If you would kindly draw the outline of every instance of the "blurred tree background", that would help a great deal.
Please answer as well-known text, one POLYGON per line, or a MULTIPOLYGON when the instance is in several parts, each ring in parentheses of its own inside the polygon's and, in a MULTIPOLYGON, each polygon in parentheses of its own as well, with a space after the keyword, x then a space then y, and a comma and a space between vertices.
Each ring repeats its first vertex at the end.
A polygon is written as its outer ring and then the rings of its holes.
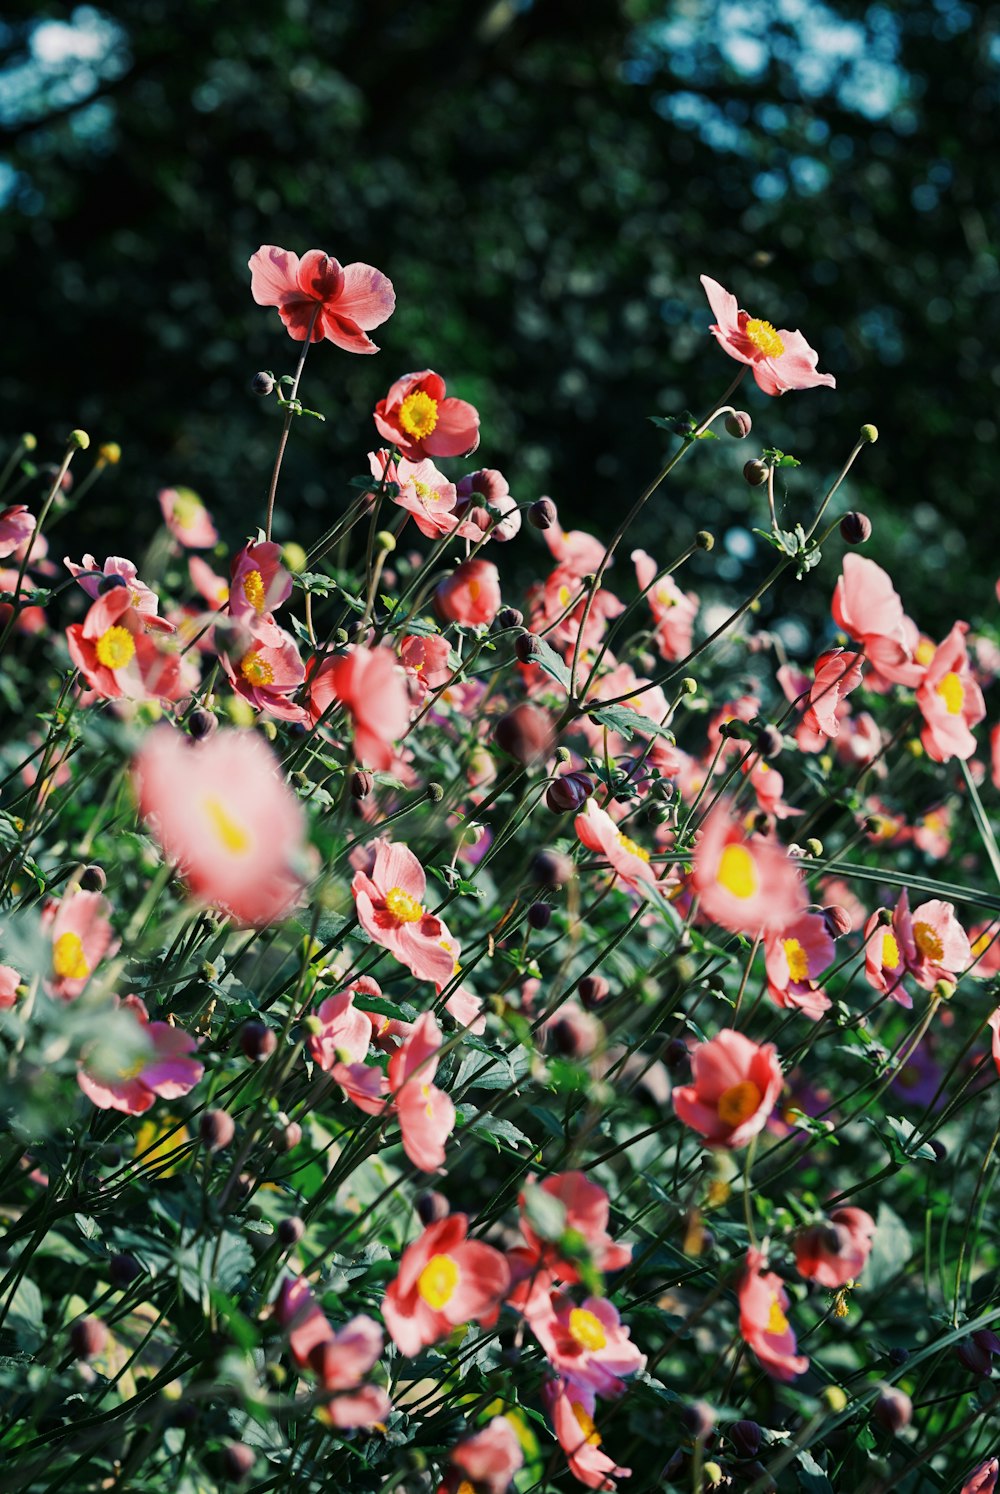
MULTIPOLYGON (((278 537, 308 539, 340 509, 376 438, 369 411, 395 377, 429 365, 483 414, 479 463, 502 468, 517 499, 553 495, 565 527, 596 526, 603 535, 659 465, 667 438, 644 417, 707 408, 734 370, 706 333, 711 317, 697 278, 704 271, 730 287, 750 313, 805 332, 840 387, 767 400, 748 380, 739 396, 756 420, 752 437, 699 449, 650 507, 643 543, 664 561, 705 524, 721 537, 698 580, 743 584, 773 557, 748 531, 767 519, 739 471, 763 443, 791 450, 807 464, 788 478, 787 518, 807 518, 865 420, 880 426, 880 444, 864 452, 847 494, 877 525, 866 552, 888 565, 910 611, 935 634, 989 596, 997 570, 996 448, 1000 350, 997 249, 1000 202, 1000 5, 950 0, 371 0, 117 1, 112 11, 45 0, 9 0, 0 30, 0 236, 5 266, 3 407, 6 432, 34 431, 53 454, 73 425, 123 445, 123 461, 67 526, 98 551, 138 553, 158 522, 157 488, 186 483, 200 492, 233 542, 260 522, 279 412, 248 392, 256 368, 291 371, 296 354, 275 313, 252 304, 246 258, 263 242, 372 262, 393 278, 399 310, 375 335, 383 353, 357 359, 320 344, 307 363, 302 394, 328 423, 297 422, 279 497, 278 537)), ((776 601, 794 647, 795 582, 776 601)), ((835 575, 808 594, 822 608, 835 575)))

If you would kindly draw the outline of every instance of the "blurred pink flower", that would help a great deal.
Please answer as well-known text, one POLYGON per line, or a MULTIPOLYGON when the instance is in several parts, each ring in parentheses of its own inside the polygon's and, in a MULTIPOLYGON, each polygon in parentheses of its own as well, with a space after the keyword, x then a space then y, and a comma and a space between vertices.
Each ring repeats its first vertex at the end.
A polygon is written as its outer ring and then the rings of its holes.
POLYGON ((862 645, 865 657, 886 680, 913 688, 920 683, 924 670, 915 658, 916 630, 905 616, 901 601, 887 573, 873 561, 852 552, 843 557, 842 573, 836 584, 831 608, 834 621, 851 638, 862 645))
POLYGON ((199 1083, 204 1071, 204 1066, 190 1055, 197 1050, 197 1040, 178 1027, 159 1021, 151 1022, 144 1004, 139 997, 129 996, 121 1004, 121 1009, 129 1011, 135 1019, 141 1035, 139 1050, 128 1064, 111 1073, 88 1065, 85 1055, 77 1072, 78 1086, 99 1109, 115 1109, 128 1114, 141 1114, 150 1108, 157 1097, 175 1099, 187 1094, 199 1083))
POLYGON ((768 395, 779 395, 785 392, 823 385, 836 387, 834 376, 817 372, 818 355, 798 330, 777 329, 768 321, 749 317, 748 313, 738 308, 736 298, 710 277, 702 275, 700 279, 717 320, 710 330, 725 351, 734 359, 750 366, 758 386, 768 395))
MULTIPOLYGON (((529 1175, 528 1187, 536 1187, 562 1205, 565 1215, 565 1231, 579 1237, 597 1270, 605 1273, 622 1269, 632 1258, 632 1246, 614 1243, 608 1232, 610 1208, 607 1191, 579 1170, 549 1176, 537 1185, 529 1175)), ((558 1242, 542 1240, 531 1225, 526 1209, 526 1195, 523 1189, 519 1195, 520 1228, 535 1261, 556 1279, 571 1284, 580 1280, 577 1265, 561 1253, 558 1242)))
POLYGON ((765 963, 770 996, 778 1006, 801 1010, 814 1021, 830 1008, 830 1000, 819 987, 818 977, 835 959, 835 946, 822 912, 805 911, 782 929, 769 931, 765 939, 765 963))
POLYGON ((389 770, 396 755, 394 744, 405 735, 410 719, 410 703, 404 673, 390 649, 357 646, 344 653, 327 657, 317 666, 310 666, 308 685, 309 712, 316 723, 335 702, 343 704, 351 715, 354 728, 354 756, 357 763, 374 770, 389 770))
POLYGON ((186 548, 210 548, 218 542, 218 534, 208 511, 197 493, 186 487, 161 489, 158 496, 165 524, 172 535, 186 548))
POLYGON ((696 594, 682 592, 671 575, 665 575, 653 584, 658 568, 653 558, 640 548, 632 552, 631 558, 635 566, 638 584, 641 590, 646 590, 646 601, 651 609, 655 626, 654 634, 658 650, 665 660, 674 660, 685 657, 691 651, 693 627, 699 604, 696 594))
POLYGON ((433 605, 438 617, 446 622, 454 622, 467 626, 480 626, 492 623, 502 603, 499 573, 494 563, 478 558, 473 558, 462 562, 438 584, 433 595, 433 605))
POLYGON ((450 1453, 450 1463, 461 1477, 470 1483, 476 1494, 506 1494, 515 1474, 523 1465, 524 1457, 516 1431, 508 1418, 498 1414, 480 1431, 460 1441, 450 1453))
POLYGON ((805 1227, 795 1235, 794 1246, 797 1268, 802 1276, 830 1289, 840 1288, 860 1276, 871 1250, 876 1223, 867 1212, 855 1207, 848 1206, 833 1210, 827 1220, 805 1227))
POLYGON ((446 397, 445 381, 431 369, 404 375, 393 383, 384 399, 377 403, 374 413, 374 421, 381 436, 394 444, 405 459, 418 463, 423 457, 448 457, 471 454, 479 445, 479 414, 472 405, 453 397, 446 397))
POLYGON ((13 554, 33 535, 36 525, 35 517, 25 505, 17 504, 0 510, 0 559, 13 554))
POLYGON ((727 803, 722 800, 706 819, 694 851, 690 885, 699 898, 699 912, 704 918, 734 932, 754 935, 761 930, 779 929, 792 922, 805 905, 805 893, 793 863, 780 845, 757 834, 746 838, 739 826, 730 818, 727 803))
POLYGON ((787 1382, 802 1374, 808 1367, 808 1356, 797 1355, 796 1336, 786 1316, 790 1299, 778 1274, 765 1270, 766 1261, 758 1250, 752 1248, 747 1252, 746 1267, 738 1289, 741 1336, 756 1355, 765 1371, 775 1379, 787 1382))
POLYGON ((58 904, 47 904, 42 915, 43 926, 48 929, 52 943, 52 975, 44 982, 48 993, 63 1000, 71 1000, 80 995, 100 961, 116 948, 109 917, 111 905, 100 893, 79 890, 66 894, 58 904))
POLYGON ((542 1398, 557 1438, 566 1456, 569 1469, 573 1476, 587 1487, 612 1493, 618 1488, 614 1478, 628 1478, 632 1469, 618 1466, 601 1448, 602 1439, 595 1426, 596 1395, 592 1390, 559 1379, 543 1384, 542 1398))
POLYGON ((1000 1477, 1000 1459, 995 1455, 986 1458, 974 1467, 966 1477, 959 1494, 994 1494, 1000 1477))
POLYGON ((293 1357, 300 1368, 309 1367, 315 1372, 323 1390, 334 1393, 334 1398, 324 1409, 332 1425, 340 1428, 369 1427, 385 1420, 392 1408, 387 1394, 380 1386, 361 1384, 382 1353, 384 1334, 376 1321, 364 1315, 355 1316, 336 1333, 317 1303, 306 1281, 302 1277, 284 1276, 275 1305, 275 1321, 287 1331, 293 1357))
POLYGON ((598 808, 593 799, 588 799, 583 812, 575 816, 574 825, 578 838, 585 847, 605 859, 623 886, 640 893, 657 883, 656 873, 650 862, 650 855, 621 831, 605 810, 598 808))
POLYGON ((0 965, 0 1010, 6 1010, 14 1006, 17 1000, 17 993, 22 979, 20 975, 13 967, 6 965, 0 965))
POLYGON ((456 1116, 454 1105, 446 1093, 433 1084, 437 1066, 436 1054, 442 1043, 442 1034, 432 1012, 424 1012, 388 1063, 388 1083, 393 1095, 393 1107, 399 1119, 404 1151, 411 1162, 423 1171, 433 1171, 444 1165, 445 1143, 455 1126, 456 1116))
POLYGON ((311 342, 327 339, 348 352, 373 354, 379 350, 366 334, 387 320, 395 308, 395 296, 391 281, 378 270, 360 261, 344 266, 320 250, 310 250, 300 260, 296 254, 273 245, 262 245, 249 261, 252 295, 258 305, 275 306, 292 340, 305 341, 312 321, 311 342))

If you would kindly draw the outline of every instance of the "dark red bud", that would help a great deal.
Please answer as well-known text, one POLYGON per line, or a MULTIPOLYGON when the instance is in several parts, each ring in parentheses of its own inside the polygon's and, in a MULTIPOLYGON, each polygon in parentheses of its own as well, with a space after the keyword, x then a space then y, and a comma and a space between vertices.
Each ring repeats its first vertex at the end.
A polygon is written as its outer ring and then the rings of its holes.
POLYGON ((240 1046, 245 1056, 253 1062, 261 1062, 275 1051, 277 1044, 277 1037, 274 1031, 261 1022, 252 1020, 244 1023, 240 1036, 240 1046))
POLYGON ((555 503, 549 497, 542 497, 532 504, 528 511, 528 518, 533 527, 541 531, 547 530, 555 525, 559 519, 555 503))
POLYGON ((551 718, 546 711, 529 703, 523 703, 513 708, 498 719, 494 727, 494 739, 501 749, 524 766, 529 766, 551 755, 555 745, 555 735, 551 718))
POLYGON ((554 813, 566 813, 580 810, 594 790, 593 780, 583 771, 572 771, 553 780, 546 792, 545 801, 548 808, 554 813))

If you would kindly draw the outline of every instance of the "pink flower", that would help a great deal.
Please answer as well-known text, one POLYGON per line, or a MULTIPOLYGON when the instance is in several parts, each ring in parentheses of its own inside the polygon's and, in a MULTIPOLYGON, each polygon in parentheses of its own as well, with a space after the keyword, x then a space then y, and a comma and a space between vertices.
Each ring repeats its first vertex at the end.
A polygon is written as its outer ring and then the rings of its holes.
POLYGON ((828 1221, 810 1225, 797 1233, 794 1243, 797 1268, 802 1276, 831 1289, 836 1289, 859 1277, 871 1251, 875 1222, 866 1211, 853 1207, 844 1207, 832 1211, 828 1221))
POLYGON ((680 1120, 705 1138, 710 1147, 742 1148, 762 1130, 781 1093, 783 1079, 774 1044, 758 1045, 741 1033, 723 1028, 714 1038, 696 1045, 691 1056, 693 1084, 674 1088, 672 1097, 675 1112, 680 1120))
POLYGON ((588 799, 583 812, 575 817, 574 824, 578 838, 586 848, 607 860, 623 885, 640 893, 657 882, 656 873, 650 863, 649 854, 622 832, 618 828, 607 812, 597 807, 593 799, 588 799))
POLYGON ((790 1301, 780 1276, 764 1269, 766 1262, 760 1252, 752 1248, 747 1253, 746 1268, 738 1289, 740 1316, 740 1332, 744 1340, 754 1352, 767 1373, 774 1378, 786 1382, 795 1378, 808 1368, 808 1357, 796 1354, 796 1336, 785 1315, 790 1301))
POLYGON ((645 1365, 645 1357, 633 1343, 615 1308, 604 1298, 589 1297, 578 1307, 569 1296, 553 1293, 528 1309, 527 1314, 531 1328, 556 1372, 575 1387, 584 1386, 601 1395, 616 1396, 624 1392, 623 1377, 638 1373, 645 1365))
POLYGON ((864 931, 865 949, 865 977, 873 988, 890 996, 899 1004, 910 1010, 914 1002, 902 983, 907 970, 906 953, 908 943, 912 947, 908 906, 905 889, 889 924, 883 920, 884 909, 877 909, 867 920, 864 931))
POLYGON ((171 534, 186 548, 210 548, 218 542, 218 534, 208 511, 197 493, 186 487, 162 489, 158 496, 165 523, 171 534))
POLYGON ((351 985, 344 990, 324 1000, 313 1018, 308 1019, 311 1025, 307 1043, 312 1059, 326 1072, 333 1071, 338 1063, 355 1064, 362 1063, 367 1056, 373 1028, 367 1014, 354 1008, 355 985, 351 985))
POLYGON ((13 554, 31 538, 36 526, 36 520, 24 504, 7 507, 0 511, 0 559, 13 554))
MULTIPOLYGON (((608 1233, 610 1207, 607 1192, 578 1170, 551 1176, 539 1184, 528 1183, 561 1203, 565 1214, 564 1232, 570 1232, 581 1240, 595 1269, 605 1273, 621 1269, 631 1260, 632 1246, 615 1244, 608 1233)), ((558 1242, 543 1241, 534 1230, 526 1213, 526 1198, 523 1189, 519 1197, 521 1231, 539 1266, 561 1282, 574 1283, 580 1280, 577 1265, 560 1253, 558 1242)))
POLYGON ((310 713, 315 723, 337 702, 343 704, 351 715, 354 727, 354 756, 358 763, 375 770, 388 770, 396 756, 394 745, 408 730, 410 719, 410 703, 404 675, 392 653, 388 649, 357 646, 343 654, 329 656, 310 672, 308 690, 310 713))
POLYGON ((402 1254, 399 1273, 386 1290, 382 1311, 389 1332, 402 1354, 412 1358, 423 1348, 450 1334, 453 1328, 472 1321, 489 1324, 494 1321, 510 1283, 510 1271, 502 1253, 483 1242, 466 1240, 468 1218, 459 1212, 432 1224, 402 1254))
POLYGON ((14 1006, 18 998, 18 989, 22 982, 21 976, 14 968, 7 965, 0 965, 0 1010, 7 1010, 14 1006))
POLYGON ((673 661, 684 657, 691 651, 694 620, 700 604, 695 593, 683 593, 670 575, 665 575, 653 584, 658 568, 654 560, 645 551, 638 549, 632 552, 631 558, 635 566, 638 584, 641 590, 646 590, 646 599, 653 614, 657 647, 663 658, 673 661))
POLYGON ((374 421, 381 436, 394 444, 406 459, 416 462, 425 457, 447 457, 470 454, 479 445, 479 414, 468 402, 446 396, 446 385, 439 375, 429 369, 405 375, 392 384, 386 397, 377 404, 374 413, 374 421))
POLYGON ((809 730, 822 733, 828 737, 836 737, 840 730, 838 709, 847 695, 861 683, 862 676, 861 659, 859 654, 836 648, 824 652, 816 661, 814 679, 809 690, 809 705, 803 716, 803 725, 809 730))
POLYGON ((1000 1475, 1000 1460, 996 1455, 985 1459, 974 1467, 966 1477, 959 1494, 994 1494, 1000 1475))
POLYGON ((939 980, 954 980, 973 960, 967 934, 957 919, 953 905, 943 900, 929 900, 910 912, 906 889, 901 892, 892 917, 891 929, 879 925, 880 909, 866 924, 866 978, 875 989, 884 990, 902 1005, 912 1007, 912 1000, 899 984, 904 974, 909 973, 923 989, 932 990, 939 980))
POLYGON ((138 997, 128 996, 120 1007, 134 1015, 138 1029, 136 1049, 128 1053, 129 1062, 123 1066, 111 1069, 85 1057, 77 1071, 78 1086, 99 1109, 115 1109, 128 1114, 141 1114, 152 1106, 157 1096, 171 1100, 187 1094, 199 1083, 204 1071, 203 1065, 189 1056, 197 1050, 197 1041, 181 1029, 164 1022, 151 1022, 143 1002, 138 997))
POLYGON ((249 626, 255 632, 260 623, 270 621, 272 612, 287 600, 292 591, 292 578, 280 561, 281 547, 275 543, 260 542, 247 545, 232 559, 228 601, 230 615, 249 626))
POLYGON ((83 623, 70 625, 66 631, 67 644, 71 659, 97 694, 106 700, 123 698, 177 700, 181 692, 180 664, 177 654, 167 652, 148 635, 145 626, 147 618, 133 607, 131 592, 125 587, 114 587, 91 604, 83 623))
POLYGON ((467 626, 488 625, 492 623, 502 603, 499 573, 495 565, 478 557, 460 563, 453 572, 439 583, 434 593, 433 602, 436 613, 442 621, 458 623, 467 626))
POLYGON ((259 737, 251 733, 223 729, 197 745, 173 730, 161 727, 148 736, 135 761, 134 771, 140 810, 169 859, 175 863, 195 896, 230 913, 240 923, 259 927, 285 917, 298 899, 302 883, 294 868, 304 852, 305 818, 298 800, 281 777, 277 757, 259 737))
POLYGON ((57 905, 48 904, 43 914, 43 922, 49 929, 52 942, 52 975, 44 982, 49 995, 68 1001, 80 995, 100 961, 116 948, 108 915, 111 909, 107 900, 98 892, 76 891, 67 894, 57 905))
POLYGON ((275 306, 292 340, 305 341, 312 323, 311 342, 327 339, 346 351, 371 355, 379 350, 366 333, 384 323, 394 311, 395 297, 391 281, 374 267, 358 262, 344 266, 320 250, 309 250, 300 261, 297 255, 272 245, 263 245, 249 260, 252 296, 258 305, 275 306))
POLYGON ((396 484, 398 490, 391 500, 411 514, 418 530, 428 538, 435 539, 454 533, 476 541, 482 537, 482 531, 476 523, 456 513, 458 495, 456 486, 448 481, 428 457, 416 462, 402 459, 397 463, 392 462, 390 451, 384 450, 371 454, 369 459, 373 474, 380 480, 384 478, 396 484))
POLYGON ((618 1466, 601 1448, 601 1439, 594 1422, 596 1394, 586 1387, 555 1380, 542 1386, 542 1398, 557 1438, 566 1455, 569 1470, 577 1480, 589 1488, 606 1491, 613 1494, 617 1487, 614 1478, 629 1478, 632 1469, 618 1466))
POLYGON ((700 911, 705 918, 733 932, 755 934, 761 930, 779 929, 791 923, 805 906, 805 894, 793 864, 781 846, 756 834, 748 838, 730 818, 724 800, 707 816, 694 852, 690 884, 699 899, 700 911))
POLYGON ((303 1278, 285 1276, 281 1283, 275 1307, 275 1320, 287 1330, 293 1357, 300 1368, 308 1366, 314 1370, 324 1390, 337 1393, 325 1409, 327 1418, 338 1428, 369 1427, 385 1420, 391 1409, 389 1398, 380 1386, 361 1384, 382 1353, 385 1338, 378 1324, 364 1315, 355 1316, 335 1333, 303 1278))
POLYGON ((560 570, 579 579, 600 569, 607 553, 607 547, 603 542, 585 531, 579 530, 566 532, 557 524, 542 532, 543 537, 560 570))
POLYGON ((969 930, 971 957, 976 961, 970 973, 976 979, 989 979, 1000 973, 1000 927, 995 920, 990 923, 975 925, 969 930))
POLYGON ((714 280, 703 274, 700 279, 717 322, 709 329, 730 357, 750 366, 758 386, 768 395, 779 395, 791 390, 804 389, 821 385, 836 387, 834 376, 817 372, 818 355, 806 341, 800 331, 778 330, 768 321, 752 318, 739 308, 735 297, 714 280))
POLYGON ((116 578, 123 582, 125 589, 130 595, 130 604, 142 618, 146 627, 165 632, 174 632, 173 625, 158 616, 158 598, 154 591, 139 579, 135 565, 124 557, 112 556, 107 558, 101 568, 91 554, 85 554, 80 565, 65 557, 63 563, 85 592, 95 600, 109 589, 107 582, 109 578, 116 578))
POLYGON ((359 869, 352 883, 359 921, 375 942, 387 949, 419 979, 427 979, 441 988, 451 980, 455 971, 457 946, 442 921, 422 906, 426 890, 426 878, 418 858, 404 845, 380 840, 370 876, 359 869))
POLYGON ((235 664, 226 653, 220 654, 220 660, 233 688, 256 708, 282 719, 303 724, 310 719, 305 709, 290 699, 305 681, 305 668, 295 638, 271 620, 260 620, 255 627, 250 646, 243 651, 235 664))
POLYGON ((969 663, 964 637, 969 624, 956 622, 948 635, 935 651, 916 693, 917 703, 925 720, 920 736, 925 750, 935 762, 945 762, 955 757, 966 761, 976 751, 976 741, 970 728, 983 719, 986 713, 984 700, 969 663))
POLYGON ((420 698, 446 684, 454 672, 449 664, 450 648, 447 640, 440 634, 423 635, 411 634, 403 637, 399 646, 400 658, 411 682, 415 686, 420 698))
POLYGON ((445 1143, 455 1126, 456 1113, 449 1096, 432 1083, 437 1067, 436 1054, 443 1040, 439 1026, 432 1012, 424 1012, 389 1062, 388 1079, 393 1096, 393 1107, 399 1117, 404 1151, 414 1165, 424 1171, 433 1171, 444 1165, 445 1143))
POLYGON ((481 469, 460 479, 456 487, 458 501, 455 509, 460 518, 467 516, 480 534, 488 534, 489 538, 498 543, 507 543, 519 534, 521 527, 521 513, 515 499, 510 495, 508 482, 497 469, 481 469), (488 509, 480 507, 470 508, 469 501, 474 494, 478 494, 487 501, 488 509))
POLYGON ((832 615, 838 626, 855 641, 862 644, 865 656, 879 673, 890 681, 913 687, 919 684, 924 670, 914 657, 915 632, 903 612, 902 604, 887 573, 873 561, 853 553, 844 555, 842 573, 837 582, 832 603, 832 615))
POLYGON ((813 1020, 817 1020, 830 1006, 829 998, 819 989, 817 977, 835 960, 834 942, 822 912, 803 912, 781 931, 769 931, 765 939, 765 959, 769 993, 778 1006, 800 1009, 813 1020))
POLYGON ((524 1457, 517 1434, 507 1416, 497 1415, 479 1432, 459 1442, 451 1452, 450 1459, 452 1466, 460 1476, 471 1483, 476 1494, 506 1494, 515 1474, 523 1465, 524 1457))

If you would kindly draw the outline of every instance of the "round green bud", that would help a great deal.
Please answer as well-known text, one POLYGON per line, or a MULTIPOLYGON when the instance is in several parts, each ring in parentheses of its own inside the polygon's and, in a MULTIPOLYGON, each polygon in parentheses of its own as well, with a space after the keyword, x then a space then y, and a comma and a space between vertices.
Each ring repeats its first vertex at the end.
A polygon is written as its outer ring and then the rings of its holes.
POLYGON ((860 439, 869 444, 874 444, 878 439, 878 428, 873 424, 866 424, 861 427, 860 434, 860 439))
POLYGON ((77 429, 70 432, 67 444, 70 446, 80 450, 86 450, 90 444, 90 438, 87 432, 77 429))

